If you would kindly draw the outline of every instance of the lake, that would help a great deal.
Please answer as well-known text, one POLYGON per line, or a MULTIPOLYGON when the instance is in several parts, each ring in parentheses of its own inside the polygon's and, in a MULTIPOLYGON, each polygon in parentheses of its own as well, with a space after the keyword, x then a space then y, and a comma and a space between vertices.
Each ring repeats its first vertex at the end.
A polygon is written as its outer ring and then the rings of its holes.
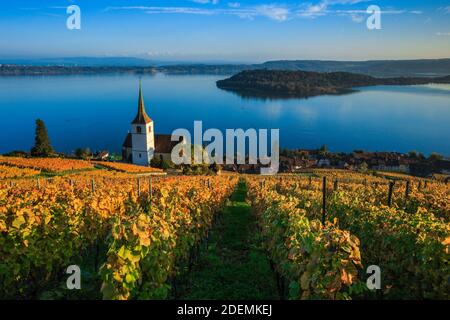
MULTIPOLYGON (((155 76, 143 76, 142 83, 147 113, 154 120, 156 133, 169 133, 178 128, 192 129, 194 120, 203 120, 203 129, 214 128, 224 130, 228 128, 280 129, 280 146, 291 148, 317 148, 326 143, 331 151, 352 151, 356 149, 405 152, 415 150, 428 154, 435 151, 450 156, 450 85, 406 86, 387 86, 360 88, 359 92, 341 96, 322 96, 306 99, 269 100, 242 98, 235 94, 217 89, 214 81, 227 77, 206 75, 172 76, 159 74, 155 76)), ((35 118, 42 118, 46 123, 52 143, 57 151, 69 152, 79 147, 89 147, 93 150, 107 150, 120 153, 123 140, 137 111, 138 75, 108 75, 90 76, 72 76, 0 77, 0 153, 16 150, 29 150, 34 142, 35 118)))

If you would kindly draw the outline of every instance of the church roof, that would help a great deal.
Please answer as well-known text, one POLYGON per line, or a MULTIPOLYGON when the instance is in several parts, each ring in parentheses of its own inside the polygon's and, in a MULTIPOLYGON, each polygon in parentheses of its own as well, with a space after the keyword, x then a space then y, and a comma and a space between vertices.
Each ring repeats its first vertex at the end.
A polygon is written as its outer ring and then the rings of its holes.
POLYGON ((123 143, 123 148, 132 148, 132 134, 130 133, 128 133, 123 143))
MULTIPOLYGON (((156 134, 155 137, 155 153, 162 153, 167 154, 171 153, 173 148, 180 142, 182 141, 183 137, 179 136, 177 141, 171 141, 171 135, 169 134, 156 134)), ((132 134, 128 133, 123 143, 122 147, 125 148, 132 148, 132 134)))
POLYGON ((182 141, 183 137, 179 136, 177 141, 171 141, 171 137, 173 137, 169 134, 159 134, 155 135, 155 153, 163 153, 167 154, 171 153, 173 148, 180 142, 182 141))
POLYGON ((135 118, 132 122, 132 124, 146 124, 152 122, 152 119, 146 114, 144 102, 141 85, 141 82, 139 82, 139 88, 138 107, 138 112, 135 118))

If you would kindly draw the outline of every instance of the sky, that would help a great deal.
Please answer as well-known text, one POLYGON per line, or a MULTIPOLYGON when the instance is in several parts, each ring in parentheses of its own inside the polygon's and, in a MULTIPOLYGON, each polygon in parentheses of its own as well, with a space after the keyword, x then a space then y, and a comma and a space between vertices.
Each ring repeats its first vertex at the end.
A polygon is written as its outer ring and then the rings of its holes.
POLYGON ((255 62, 279 59, 357 60, 389 59, 450 58, 450 0, 405 0, 397 1, 375 0, 312 0, 308 1, 220 0, 20 0, 9 1, 3 0, 0 4, 0 58, 41 58, 87 56, 98 57, 137 57, 157 60, 255 62), (69 5, 78 5, 81 13, 81 30, 68 30, 66 23, 70 15, 66 11, 69 5), (381 8, 381 29, 369 30, 366 22, 370 15, 366 11, 371 4, 381 8))

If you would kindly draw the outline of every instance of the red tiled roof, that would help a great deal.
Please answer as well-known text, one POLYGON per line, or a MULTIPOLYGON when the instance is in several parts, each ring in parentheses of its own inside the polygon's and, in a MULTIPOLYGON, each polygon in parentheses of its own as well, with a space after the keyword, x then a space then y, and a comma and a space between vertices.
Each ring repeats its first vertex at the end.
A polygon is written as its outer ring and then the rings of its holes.
POLYGON ((158 134, 156 135, 155 136, 155 153, 167 153, 165 154, 171 153, 173 148, 180 142, 182 141, 182 137, 180 136, 178 137, 178 141, 171 141, 171 137, 173 137, 169 134, 158 134))

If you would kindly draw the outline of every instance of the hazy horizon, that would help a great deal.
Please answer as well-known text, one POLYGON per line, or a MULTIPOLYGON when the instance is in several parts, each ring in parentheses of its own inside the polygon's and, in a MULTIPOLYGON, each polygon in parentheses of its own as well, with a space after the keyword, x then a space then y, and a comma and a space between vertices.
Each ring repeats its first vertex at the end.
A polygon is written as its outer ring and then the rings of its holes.
POLYGON ((36 61, 49 60, 68 59, 66 60, 75 59, 138 59, 153 62, 181 63, 183 64, 196 63, 213 64, 217 63, 230 64, 259 64, 267 62, 280 61, 322 61, 345 62, 357 62, 380 61, 399 61, 422 60, 445 60, 450 59, 450 56, 447 57, 435 58, 400 59, 324 59, 303 59, 299 58, 285 59, 270 58, 266 60, 236 60, 210 59, 194 58, 190 60, 183 60, 166 58, 156 59, 147 57, 131 56, 53 56, 33 56, 29 57, 25 56, 0 56, 0 60, 13 60, 36 61))

